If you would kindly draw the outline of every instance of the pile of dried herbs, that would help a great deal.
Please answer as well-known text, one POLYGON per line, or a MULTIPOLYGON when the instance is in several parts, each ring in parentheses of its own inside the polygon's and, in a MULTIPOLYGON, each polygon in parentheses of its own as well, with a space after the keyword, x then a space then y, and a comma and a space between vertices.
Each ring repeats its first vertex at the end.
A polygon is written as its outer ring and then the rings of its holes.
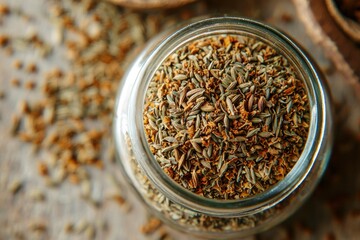
POLYGON ((287 59, 270 46, 258 40, 230 35, 217 35, 187 43, 169 55, 157 70, 150 82, 146 93, 143 117, 145 131, 150 149, 165 173, 186 189, 208 198, 223 199, 238 199, 261 193, 283 179, 291 170, 299 158, 304 147, 308 133, 310 117, 308 97, 303 81, 298 77, 294 68, 287 59))

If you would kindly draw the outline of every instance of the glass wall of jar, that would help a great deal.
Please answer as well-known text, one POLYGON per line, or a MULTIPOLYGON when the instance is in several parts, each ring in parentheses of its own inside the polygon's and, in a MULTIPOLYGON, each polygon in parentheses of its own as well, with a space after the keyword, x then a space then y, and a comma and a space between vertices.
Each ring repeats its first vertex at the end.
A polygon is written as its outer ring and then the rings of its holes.
POLYGON ((114 136, 119 162, 125 176, 134 190, 147 206, 149 210, 173 228, 198 236, 210 238, 236 238, 251 235, 267 229, 277 224, 288 217, 300 206, 313 190, 326 167, 330 154, 332 142, 332 124, 330 103, 327 88, 313 62, 296 43, 284 34, 273 28, 258 22, 246 19, 233 17, 214 17, 209 19, 196 20, 165 32, 153 39, 135 60, 123 78, 119 89, 114 119, 114 136), (224 200, 210 199, 194 194, 176 183, 164 173, 151 152, 145 136, 143 124, 143 115, 145 92, 155 72, 162 62, 179 47, 198 39, 219 35, 231 35, 247 37, 256 39, 270 46, 282 55, 292 64, 298 77, 303 80, 307 93, 310 109, 310 126, 304 149, 292 170, 278 183, 262 193, 236 200, 224 200))

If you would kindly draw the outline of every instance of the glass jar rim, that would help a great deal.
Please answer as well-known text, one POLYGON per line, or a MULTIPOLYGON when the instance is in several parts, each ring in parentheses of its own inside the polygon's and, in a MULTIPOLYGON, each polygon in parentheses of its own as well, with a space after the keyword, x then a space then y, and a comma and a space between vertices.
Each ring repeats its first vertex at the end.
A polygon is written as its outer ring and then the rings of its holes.
POLYGON ((159 191, 175 203, 198 212, 206 213, 213 216, 238 216, 263 211, 275 205, 285 198, 303 182, 317 158, 320 148, 325 140, 324 133, 326 126, 326 98, 325 87, 306 54, 294 41, 278 30, 259 22, 243 18, 223 16, 208 18, 190 23, 175 31, 164 39, 157 39, 159 44, 154 50, 150 51, 143 63, 135 81, 133 97, 136 102, 135 106, 129 113, 131 120, 136 122, 129 130, 130 138, 141 144, 133 145, 133 150, 143 171, 152 183, 157 187, 159 191), (197 195, 179 185, 164 173, 151 152, 145 137, 145 133, 143 128, 142 115, 136 117, 139 109, 143 110, 144 96, 139 96, 138 89, 145 89, 158 65, 177 48, 185 42, 211 35, 224 33, 244 36, 248 35, 261 39, 280 51, 282 55, 296 65, 306 86, 310 105, 310 126, 305 146, 297 162, 291 171, 279 182, 262 193, 250 197, 233 200, 222 200, 212 199, 197 195))

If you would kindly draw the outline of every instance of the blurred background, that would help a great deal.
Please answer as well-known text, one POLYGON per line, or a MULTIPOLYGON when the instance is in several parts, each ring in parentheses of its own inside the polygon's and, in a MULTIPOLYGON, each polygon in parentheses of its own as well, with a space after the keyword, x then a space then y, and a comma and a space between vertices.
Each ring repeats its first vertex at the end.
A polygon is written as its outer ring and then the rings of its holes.
POLYGON ((185 235, 168 229, 147 213, 144 208, 124 186, 115 159, 111 136, 112 113, 117 89, 126 67, 151 37, 167 27, 190 18, 207 14, 227 14, 256 19, 279 28, 297 40, 313 57, 325 75, 333 97, 334 119, 336 128, 333 152, 329 165, 324 177, 309 200, 290 218, 275 228, 247 239, 360 239, 360 44, 360 2, 356 0, 243 0, 239 1, 163 0, 0 0, 0 227, 0 239, 190 239, 185 235))

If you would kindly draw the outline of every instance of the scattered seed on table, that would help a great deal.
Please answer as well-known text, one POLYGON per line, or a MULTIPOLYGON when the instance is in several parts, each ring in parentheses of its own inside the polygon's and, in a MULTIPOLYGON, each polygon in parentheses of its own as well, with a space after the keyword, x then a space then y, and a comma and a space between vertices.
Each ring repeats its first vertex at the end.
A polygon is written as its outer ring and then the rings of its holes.
MULTIPOLYGON (((65 181, 80 184, 84 181, 91 181, 91 175, 88 171, 88 166, 103 168, 104 164, 102 153, 108 149, 109 144, 105 143, 111 132, 108 127, 111 123, 117 87, 124 71, 125 61, 132 50, 144 43, 146 39, 159 31, 167 24, 174 21, 174 17, 154 14, 150 13, 142 14, 131 13, 115 7, 111 4, 94 1, 85 1, 88 3, 80 3, 69 1, 67 5, 62 2, 55 2, 50 4, 50 22, 59 27, 55 43, 48 43, 36 29, 30 34, 20 35, 14 38, 10 35, 0 34, 0 45, 5 53, 11 54, 24 49, 41 56, 45 60, 49 56, 60 48, 65 50, 65 59, 60 59, 68 62, 69 68, 58 69, 58 67, 42 69, 40 64, 27 62, 23 59, 14 60, 12 64, 14 69, 24 70, 28 73, 41 73, 36 76, 36 81, 24 81, 24 87, 30 90, 38 86, 42 96, 41 100, 23 101, 19 104, 20 112, 13 125, 19 139, 30 144, 35 148, 49 153, 49 160, 45 156, 43 164, 39 164, 39 175, 44 175, 44 182, 50 186, 59 186, 65 181), (87 16, 86 21, 81 19, 83 15, 73 13, 80 9, 87 16), (94 121, 96 130, 86 124, 94 121), (153 29, 149 31, 144 27, 151 25, 153 29)), ((36 16, 30 17, 22 10, 16 15, 26 21, 37 20, 36 16)), ((132 209, 120 194, 114 200, 128 209, 132 209)), ((21 86, 21 81, 17 79, 10 84, 14 86, 21 86)))
POLYGON ((14 136, 18 134, 20 127, 21 122, 21 118, 17 115, 13 115, 11 121, 10 133, 14 136))
POLYGON ((154 217, 150 217, 147 222, 142 226, 140 230, 141 232, 142 233, 147 235, 152 233, 159 229, 162 224, 162 222, 158 219, 154 217))
POLYGON ((5 99, 6 95, 4 91, 2 90, 0 90, 0 100, 5 99))
POLYGON ((67 222, 64 226, 64 230, 66 233, 70 233, 74 232, 74 224, 71 222, 67 222))
POLYGON ((9 14, 10 13, 10 9, 7 5, 3 4, 0 4, 0 16, 4 16, 9 14))
POLYGON ((10 82, 11 84, 11 85, 15 87, 19 87, 21 84, 20 80, 17 78, 13 78, 13 80, 12 78, 10 82))
POLYGON ((29 81, 25 82, 24 87, 29 90, 33 90, 36 86, 36 84, 34 80, 27 80, 29 81))
POLYGON ((4 34, 0 35, 0 47, 4 47, 7 46, 10 41, 9 37, 6 35, 2 35, 4 34))
POLYGON ((281 20, 286 23, 291 23, 293 20, 293 16, 288 13, 285 13, 285 12, 281 14, 281 20))
POLYGON ((74 231, 79 234, 80 233, 81 233, 86 229, 89 224, 89 222, 87 220, 83 219, 82 219, 78 221, 74 227, 74 231))
POLYGON ((118 194, 115 194, 113 195, 109 198, 115 201, 115 202, 121 206, 123 206, 126 202, 126 201, 123 196, 122 196, 118 194))
POLYGON ((23 116, 29 113, 30 112, 30 108, 28 102, 25 100, 20 100, 18 106, 20 114, 23 116))
POLYGON ((92 191, 91 182, 89 180, 85 180, 80 183, 81 184, 80 188, 81 186, 80 194, 81 192, 81 197, 85 199, 85 200, 92 201, 92 197, 91 192, 92 191))
POLYGON ((14 60, 12 64, 14 68, 18 70, 22 68, 23 67, 23 63, 19 60, 17 59, 15 60, 14 60))
POLYGON ((29 194, 30 198, 35 201, 44 201, 46 198, 45 194, 42 190, 38 189, 32 189, 29 194))
POLYGON ((37 167, 39 175, 44 176, 48 176, 49 172, 48 167, 44 162, 39 162, 37 167))
POLYGON ((34 63, 29 63, 26 68, 26 71, 29 73, 36 73, 38 70, 38 68, 36 64, 34 63))
POLYGON ((84 232, 85 237, 88 239, 94 239, 96 234, 96 229, 94 225, 90 223, 85 229, 84 232))
POLYGON ((16 179, 12 180, 8 186, 8 191, 13 195, 17 194, 22 188, 23 187, 23 183, 22 180, 15 178, 16 179))
POLYGON ((33 220, 30 224, 29 229, 32 231, 37 232, 41 232, 43 233, 47 231, 47 224, 46 226, 45 222, 41 221, 35 221, 33 220))

